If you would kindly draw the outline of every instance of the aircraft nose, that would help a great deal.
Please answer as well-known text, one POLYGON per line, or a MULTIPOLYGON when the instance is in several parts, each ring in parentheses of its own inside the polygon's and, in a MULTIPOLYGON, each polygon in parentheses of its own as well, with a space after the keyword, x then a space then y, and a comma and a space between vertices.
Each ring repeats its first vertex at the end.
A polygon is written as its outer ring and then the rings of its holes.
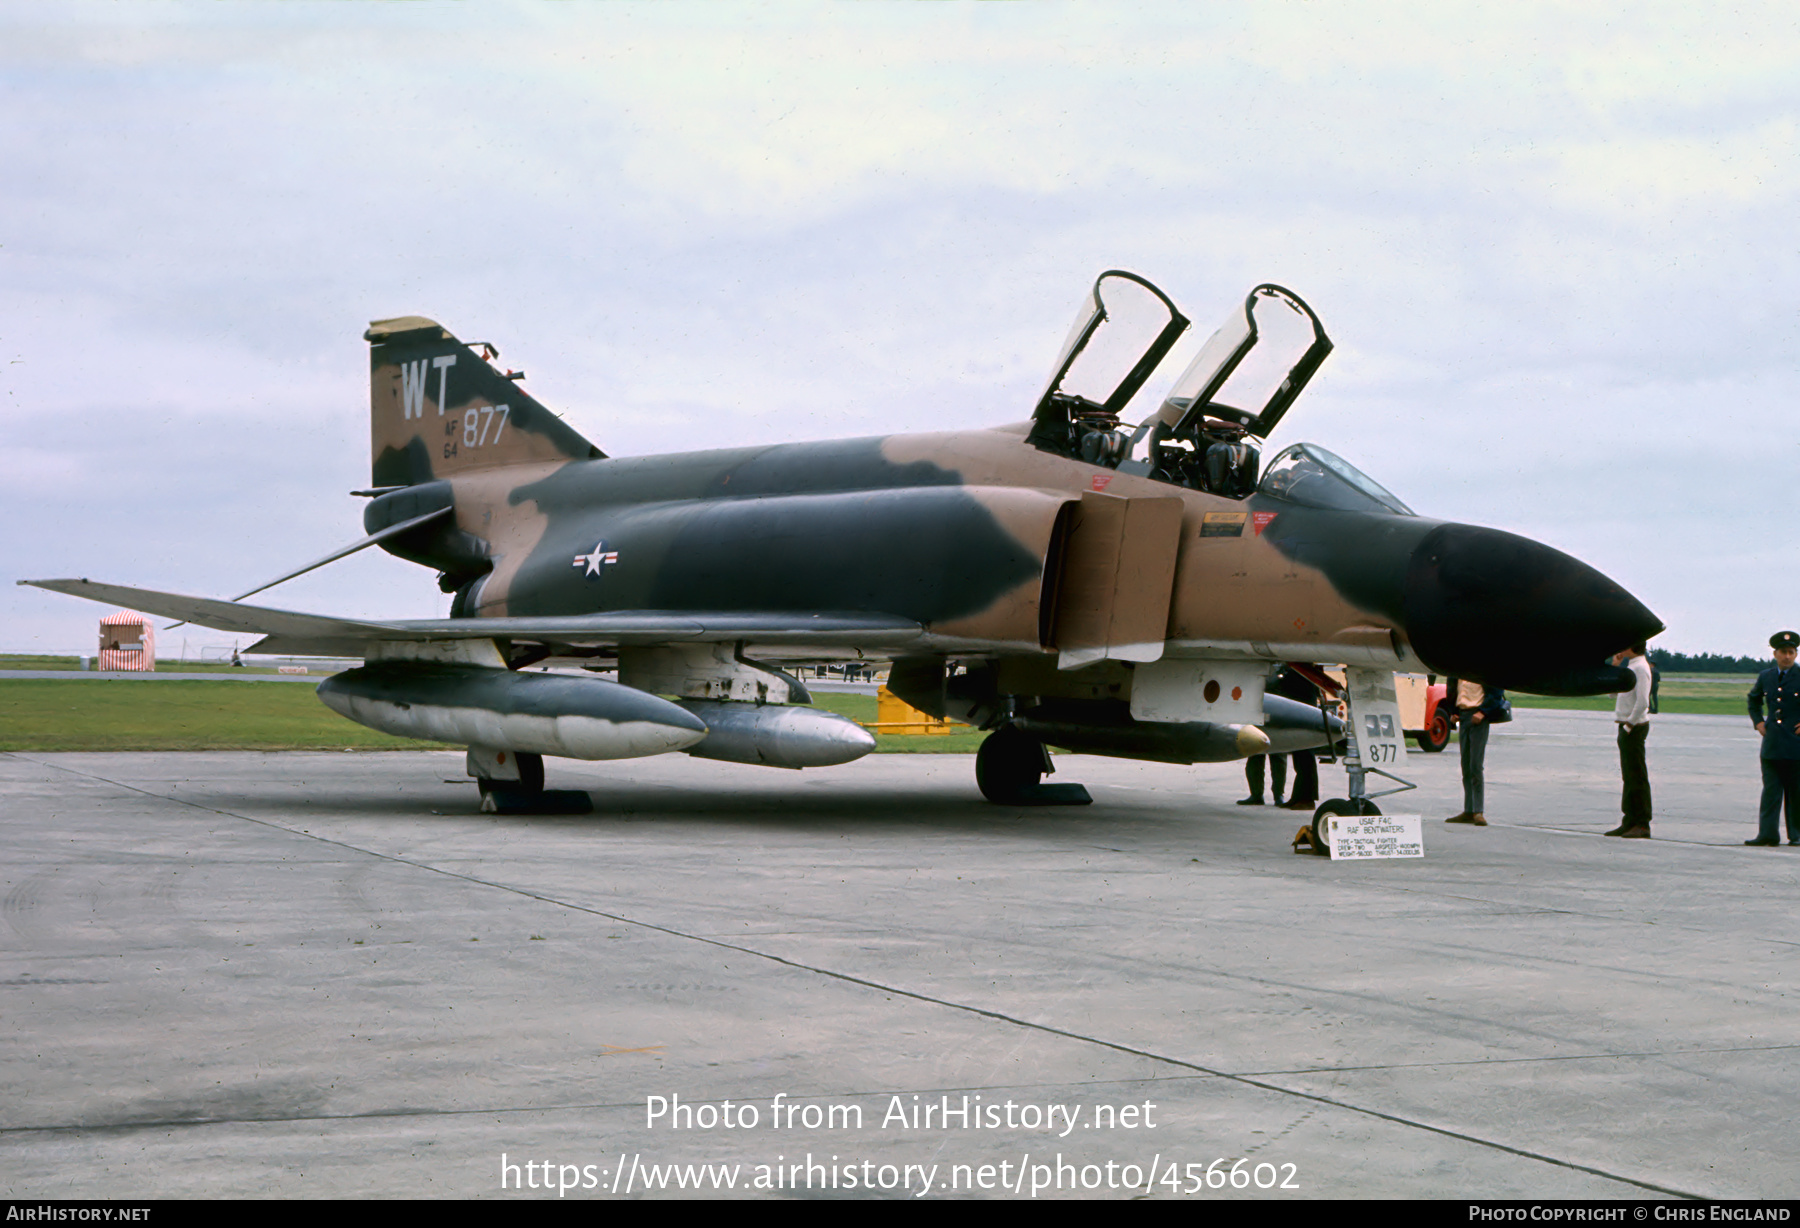
POLYGON ((1494 529, 1444 523, 1421 540, 1410 557, 1404 591, 1403 621, 1415 652, 1434 671, 1512 689, 1551 694, 1599 694, 1629 688, 1630 677, 1605 662, 1609 656, 1664 629, 1662 622, 1629 592, 1597 570, 1568 555, 1530 539, 1494 529))

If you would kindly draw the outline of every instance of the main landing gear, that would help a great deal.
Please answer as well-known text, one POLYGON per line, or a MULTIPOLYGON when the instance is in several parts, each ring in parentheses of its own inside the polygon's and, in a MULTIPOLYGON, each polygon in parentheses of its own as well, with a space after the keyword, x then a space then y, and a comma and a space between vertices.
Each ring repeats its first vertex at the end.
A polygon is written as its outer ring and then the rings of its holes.
POLYGON ((983 796, 992 803, 1011 806, 1089 805, 1093 798, 1081 784, 1042 784, 1042 777, 1055 771, 1048 751, 1040 740, 1010 724, 1001 726, 984 740, 976 755, 976 779, 983 796))
POLYGON ((505 763, 512 762, 516 775, 511 779, 497 778, 477 773, 477 786, 484 798, 497 791, 509 791, 521 797, 536 797, 544 792, 544 769, 542 756, 533 752, 496 752, 499 767, 504 771, 505 763))
POLYGON ((471 747, 468 756, 468 772, 474 776, 481 795, 481 813, 507 815, 583 814, 592 812, 592 798, 583 790, 545 790, 543 756, 531 752, 497 751, 471 747))

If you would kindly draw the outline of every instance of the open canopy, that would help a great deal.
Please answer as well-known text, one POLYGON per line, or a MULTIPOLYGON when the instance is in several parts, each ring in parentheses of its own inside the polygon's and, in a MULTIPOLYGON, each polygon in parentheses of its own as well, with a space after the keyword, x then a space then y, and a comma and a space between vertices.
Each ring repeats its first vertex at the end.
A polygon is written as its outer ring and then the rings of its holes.
POLYGON ((1296 295, 1280 286, 1265 284, 1255 287, 1212 336, 1177 382, 1156 415, 1173 437, 1191 435, 1207 417, 1231 423, 1260 439, 1266 439, 1333 348, 1314 312, 1296 295))
POLYGON ((1034 413, 1033 443, 1050 450, 1074 452, 1082 434, 1117 428, 1120 412, 1141 387, 1190 323, 1160 289, 1135 274, 1120 270, 1102 272, 1081 305, 1034 413))

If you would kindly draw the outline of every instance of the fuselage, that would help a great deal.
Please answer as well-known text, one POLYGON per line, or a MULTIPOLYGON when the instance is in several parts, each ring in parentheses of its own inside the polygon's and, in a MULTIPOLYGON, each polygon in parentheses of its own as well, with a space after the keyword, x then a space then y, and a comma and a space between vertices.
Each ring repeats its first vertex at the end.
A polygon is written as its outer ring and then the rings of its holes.
MULTIPOLYGON (((1661 629, 1653 614, 1601 573, 1549 547, 1503 532, 1382 511, 1312 506, 1259 491, 1236 500, 1034 449, 1019 427, 501 467, 453 474, 454 528, 434 526, 394 543, 394 553, 442 568, 459 591, 457 613, 495 617, 648 610, 868 612, 914 619, 927 629, 920 649, 948 655, 1050 654, 1067 647, 1073 587, 1111 582, 1110 602, 1130 603, 1148 589, 1164 653, 1430 669, 1525 689, 1603 689, 1580 677, 1622 646, 1661 629), (1129 572, 1129 553, 1109 582, 1066 570, 1073 507, 1140 505, 1160 512, 1134 523, 1131 532, 1160 535, 1150 553, 1173 552, 1174 568, 1166 593, 1129 572)), ((370 508, 370 530, 403 517, 379 501, 370 508)))

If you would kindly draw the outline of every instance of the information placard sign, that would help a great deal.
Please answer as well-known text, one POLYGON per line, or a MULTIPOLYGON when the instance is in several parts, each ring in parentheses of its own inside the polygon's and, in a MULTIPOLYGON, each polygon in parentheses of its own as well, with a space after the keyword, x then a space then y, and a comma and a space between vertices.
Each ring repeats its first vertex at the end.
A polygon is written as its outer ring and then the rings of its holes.
POLYGON ((1371 859, 1424 857, 1421 815, 1406 815, 1332 816, 1328 817, 1330 854, 1333 859, 1371 859))

